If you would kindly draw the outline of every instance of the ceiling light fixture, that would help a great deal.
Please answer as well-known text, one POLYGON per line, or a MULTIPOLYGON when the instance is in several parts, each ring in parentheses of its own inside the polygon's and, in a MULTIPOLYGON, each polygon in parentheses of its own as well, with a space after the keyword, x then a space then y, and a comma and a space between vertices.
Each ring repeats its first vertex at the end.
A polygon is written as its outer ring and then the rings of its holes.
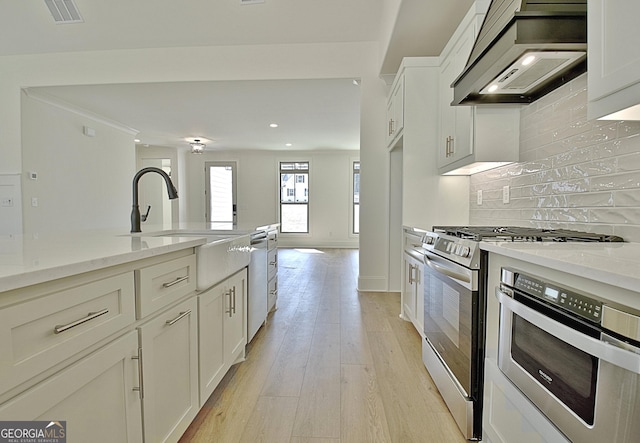
POLYGON ((278 124, 276 123, 271 123, 269 126, 272 128, 277 128, 278 126, 278 124))
POLYGON ((290 143, 286 143, 285 145, 286 147, 290 147, 293 145, 290 143))
POLYGON ((203 153, 204 149, 206 146, 205 144, 200 142, 200 139, 194 139, 194 142, 190 143, 191 149, 191 153, 194 154, 199 154, 203 153))

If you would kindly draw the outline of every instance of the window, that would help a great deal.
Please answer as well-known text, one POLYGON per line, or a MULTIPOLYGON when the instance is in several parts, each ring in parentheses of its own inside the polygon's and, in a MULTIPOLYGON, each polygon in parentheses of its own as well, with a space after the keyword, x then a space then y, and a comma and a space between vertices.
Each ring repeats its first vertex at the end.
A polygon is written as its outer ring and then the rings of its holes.
POLYGON ((236 166, 235 162, 205 162, 206 187, 205 191, 206 199, 206 219, 208 222, 237 223, 236 214, 236 166))
POLYGON ((280 162, 280 183, 281 191, 280 212, 281 232, 286 233, 309 233, 309 228, 308 215, 309 211, 308 188, 309 162, 280 162))
POLYGON ((353 233, 358 235, 359 231, 359 199, 360 177, 360 161, 354 161, 353 164, 353 222, 353 233))

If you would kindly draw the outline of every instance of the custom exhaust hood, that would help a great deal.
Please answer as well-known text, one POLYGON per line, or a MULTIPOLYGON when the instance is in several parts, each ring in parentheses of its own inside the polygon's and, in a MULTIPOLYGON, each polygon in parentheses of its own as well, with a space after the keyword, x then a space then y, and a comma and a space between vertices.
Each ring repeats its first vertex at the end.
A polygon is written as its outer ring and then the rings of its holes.
POLYGON ((526 104, 534 101, 586 71, 587 29, 587 0, 492 0, 464 70, 453 83, 454 93, 453 105, 463 105, 513 103, 526 104))

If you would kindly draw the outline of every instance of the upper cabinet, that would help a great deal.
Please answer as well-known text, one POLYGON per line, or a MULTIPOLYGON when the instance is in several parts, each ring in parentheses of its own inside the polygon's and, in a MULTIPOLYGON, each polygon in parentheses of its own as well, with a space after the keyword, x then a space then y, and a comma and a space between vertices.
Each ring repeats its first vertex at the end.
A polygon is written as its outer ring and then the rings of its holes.
POLYGON ((588 0, 588 119, 602 118, 616 120, 640 120, 640 45, 637 44, 640 38, 640 31, 637 25, 637 19, 640 15, 640 1, 622 2, 618 0, 588 0))
POLYGON ((392 93, 388 99, 387 110, 387 147, 394 146, 400 136, 404 127, 404 76, 400 75, 397 79, 393 86, 392 93))
POLYGON ((453 47, 441 64, 440 77, 440 136, 438 154, 438 166, 443 167, 471 154, 473 150, 473 146, 470 128, 473 122, 472 116, 473 106, 450 106, 453 99, 453 90, 451 86, 456 78, 463 70, 472 48, 477 31, 478 25, 475 20, 466 24, 466 27, 458 37, 453 47))
POLYGON ((486 105, 482 106, 452 106, 453 96, 452 83, 462 72, 469 57, 484 16, 485 6, 478 1, 463 20, 442 53, 439 86, 439 138, 437 150, 438 173, 444 174, 468 175, 518 160, 519 148, 519 106, 486 105))

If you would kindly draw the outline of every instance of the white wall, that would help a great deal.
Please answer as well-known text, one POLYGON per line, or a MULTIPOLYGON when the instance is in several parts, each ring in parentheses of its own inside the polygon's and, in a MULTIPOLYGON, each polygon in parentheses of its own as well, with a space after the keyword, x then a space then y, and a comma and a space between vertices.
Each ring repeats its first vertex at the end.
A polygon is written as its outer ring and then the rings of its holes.
POLYGON ((32 98, 22 94, 22 161, 25 173, 23 177, 23 197, 24 233, 30 234, 83 229, 122 227, 124 233, 128 232, 131 203, 131 181, 134 173, 135 159, 133 136, 130 132, 115 128, 93 119, 32 98), (82 133, 84 125, 95 129, 95 137, 89 137, 82 133), (26 172, 37 172, 37 180, 31 180, 26 172), (39 206, 33 207, 31 203, 32 198, 37 198, 39 206))
POLYGON ((187 179, 185 192, 180 192, 187 197, 187 216, 190 221, 205 221, 205 163, 211 161, 235 161, 237 165, 237 216, 239 224, 252 223, 257 225, 278 222, 279 218, 279 180, 278 169, 280 161, 310 161, 310 203, 309 214, 310 230, 309 234, 282 234, 279 240, 279 246, 312 247, 358 247, 358 236, 350 233, 351 170, 353 161, 359 158, 359 151, 208 151, 200 155, 187 155, 185 160, 187 179))
MULTIPOLYGON (((367 290, 387 290, 389 253, 387 244, 388 232, 388 158, 384 145, 386 86, 379 76, 381 50, 376 42, 349 43, 161 48, 5 56, 0 58, 0 174, 23 174, 20 90, 24 87, 149 82, 182 81, 297 79, 346 78, 361 78, 361 202, 360 263, 359 288, 367 290), (194 61, 198 59, 198 69, 184 69, 194 61)), ((124 186, 130 187, 130 178, 124 179, 124 175, 134 174, 135 154, 131 147, 131 158, 121 164, 124 186)), ((122 189, 117 201, 129 204, 131 191, 122 189)), ((72 201, 71 213, 85 211, 81 201, 72 201)), ((183 202, 179 202, 181 216, 189 214, 183 202)), ((92 219, 86 224, 93 225, 98 222, 92 219)), ((181 174, 179 183, 188 179, 181 174)), ((111 209, 120 212, 118 205, 111 209)), ((57 196, 62 200, 64 192, 57 196)))

